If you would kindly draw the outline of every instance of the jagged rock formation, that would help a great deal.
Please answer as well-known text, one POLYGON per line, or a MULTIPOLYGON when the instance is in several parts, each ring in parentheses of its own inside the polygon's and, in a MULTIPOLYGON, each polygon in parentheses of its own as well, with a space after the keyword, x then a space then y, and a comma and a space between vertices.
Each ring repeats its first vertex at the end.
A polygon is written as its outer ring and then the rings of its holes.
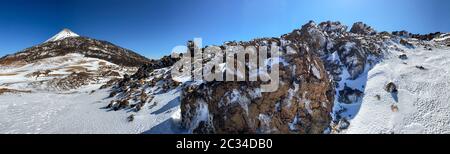
POLYGON ((390 38, 376 32, 368 26, 362 23, 355 23, 351 31, 347 33, 347 27, 339 22, 325 22, 318 24, 311 21, 290 33, 277 38, 267 38, 257 39, 247 42, 228 42, 224 45, 263 45, 278 44, 286 56, 284 58, 290 68, 283 68, 282 82, 287 84, 282 86, 278 91, 273 93, 261 94, 261 98, 254 98, 254 90, 258 83, 243 82, 239 83, 222 83, 218 82, 206 83, 199 85, 189 86, 182 92, 181 102, 183 126, 191 129, 195 133, 322 133, 329 129, 335 129, 332 125, 338 125, 343 118, 340 114, 347 110, 339 104, 351 104, 360 102, 363 95, 363 87, 353 87, 344 83, 354 81, 364 74, 369 67, 377 63, 378 59, 382 57, 383 51, 387 48, 385 44, 390 38), (301 74, 300 72, 311 72, 311 70, 300 70, 294 73, 288 73, 292 66, 305 67, 312 64, 318 64, 320 72, 326 70, 319 79, 314 77, 314 73, 301 74), (276 103, 283 102, 292 102, 289 95, 295 90, 285 87, 296 87, 292 83, 298 75, 304 78, 295 82, 301 87, 320 87, 320 89, 309 88, 294 92, 292 96, 297 99, 298 103, 276 103), (292 59, 297 59, 287 53, 296 53, 299 57, 315 59, 315 63, 311 61, 304 63, 292 59), (305 93, 316 96, 312 98, 301 94, 305 93), (333 115, 333 123, 329 115, 333 115), (322 85, 315 84, 318 80, 322 85), (278 98, 272 100, 263 98, 274 98, 278 98), (232 104, 227 106, 217 104, 232 104), (284 78, 290 76, 292 80, 284 78), (286 108, 286 104, 293 105, 286 108))
POLYGON ((367 35, 372 35, 376 34, 376 31, 374 29, 362 22, 356 22, 358 23, 354 23, 350 31, 350 32, 358 34, 367 35))
POLYGON ((287 64, 280 63, 275 65, 280 65, 280 79, 282 84, 276 92, 262 93, 260 87, 262 82, 207 82, 199 84, 192 84, 183 89, 181 96, 181 101, 182 123, 183 127, 190 128, 195 133, 321 133, 328 127, 331 120, 330 112, 332 110, 334 95, 332 83, 329 79, 321 60, 306 50, 300 50, 300 51, 288 53, 285 50, 286 55, 282 57, 287 64))
POLYGON ((433 33, 431 33, 423 35, 419 34, 412 34, 411 37, 414 38, 421 40, 429 41, 441 35, 443 33, 437 32, 433 33))
POLYGON ((102 89, 107 87, 111 87, 110 97, 116 98, 105 108, 112 108, 113 110, 117 110, 121 109, 128 108, 134 109, 135 112, 140 111, 143 106, 152 101, 154 95, 159 93, 163 93, 176 88, 181 84, 173 80, 170 71, 170 67, 179 59, 166 56, 158 60, 152 60, 148 63, 142 66, 131 76, 126 74, 122 79, 115 79, 110 81, 101 87, 102 89))
POLYGON ((136 73, 131 76, 131 78, 137 79, 137 80, 150 77, 149 76, 149 73, 153 71, 154 70, 169 67, 175 64, 179 59, 177 58, 172 58, 169 56, 164 56, 164 57, 158 60, 152 60, 146 64, 140 67, 136 73))
MULTIPOLYGON (((401 46, 408 48, 416 48, 415 44, 430 45, 420 41, 438 37, 446 38, 442 35, 437 34, 422 36, 411 34, 405 31, 389 33, 385 32, 378 33, 371 27, 361 22, 355 23, 350 30, 339 22, 325 22, 318 24, 311 21, 300 28, 280 37, 266 38, 260 38, 245 42, 226 42, 217 48, 224 49, 233 46, 254 47, 275 45, 280 47, 281 57, 280 63, 273 64, 280 66, 280 87, 276 92, 262 93, 260 87, 263 82, 257 81, 224 82, 216 81, 197 81, 189 82, 174 80, 169 72, 175 66, 172 66, 176 60, 166 57, 161 61, 141 67, 138 72, 131 76, 127 76, 113 85, 111 96, 117 98, 117 102, 112 102, 110 107, 122 108, 123 104, 127 104, 127 108, 133 108, 137 110, 149 102, 146 98, 156 94, 161 91, 177 89, 181 90, 180 98, 181 118, 181 125, 194 133, 330 133, 338 132, 349 127, 351 118, 356 114, 354 108, 361 104, 367 78, 368 71, 382 59, 388 51, 402 51, 401 46)), ((204 51, 204 58, 202 64, 222 58, 223 53, 214 53, 210 51, 204 51)), ((193 42, 189 41, 187 46, 192 53, 194 49, 193 42)), ((202 70, 191 70, 197 73, 202 70)), ((440 42, 445 44, 448 39, 440 42)), ((405 59, 405 55, 399 58, 405 59)))
MULTIPOLYGON (((241 82, 186 82, 178 87, 182 89, 181 98, 181 105, 182 126, 196 133, 318 133, 329 132, 337 127, 344 128, 338 125, 346 123, 345 107, 340 104, 355 104, 359 103, 363 94, 363 87, 357 87, 353 84, 349 84, 363 76, 371 66, 375 65, 383 55, 383 51, 387 50, 386 42, 392 41, 391 34, 377 33, 370 27, 362 23, 355 23, 350 32, 346 31, 348 27, 338 22, 325 22, 318 24, 311 21, 290 33, 277 38, 261 38, 246 42, 226 42, 218 48, 223 49, 227 47, 240 45, 244 47, 250 46, 254 47, 276 45, 280 47, 282 63, 276 64, 280 66, 280 72, 281 82, 280 87, 276 92, 268 93, 262 93, 259 87, 262 83, 245 81, 241 82)), ((130 77, 128 76, 113 86, 111 96, 117 97, 118 101, 129 100, 145 95, 151 95, 156 93, 152 90, 145 90, 146 86, 167 87, 162 89, 176 89, 179 83, 169 79, 168 70, 173 69, 171 60, 165 60, 171 62, 160 65, 150 64, 140 68, 138 72, 130 77), (161 80, 155 80, 158 74, 164 76, 161 80), (165 70, 163 74, 159 73, 161 70, 165 70), (161 85, 150 84, 155 82, 161 85)), ((219 53, 209 53, 205 51, 207 59, 203 59, 203 64, 224 55, 219 53)), ((193 42, 189 41, 187 46, 193 52, 193 42)), ((193 72, 198 73, 198 69, 193 72)))
POLYGON ((413 38, 424 41, 430 41, 436 38, 438 38, 442 36, 443 35, 447 35, 445 34, 440 32, 436 32, 427 34, 413 34, 407 31, 403 30, 401 31, 396 31, 392 32, 392 35, 398 36, 404 38, 413 38))

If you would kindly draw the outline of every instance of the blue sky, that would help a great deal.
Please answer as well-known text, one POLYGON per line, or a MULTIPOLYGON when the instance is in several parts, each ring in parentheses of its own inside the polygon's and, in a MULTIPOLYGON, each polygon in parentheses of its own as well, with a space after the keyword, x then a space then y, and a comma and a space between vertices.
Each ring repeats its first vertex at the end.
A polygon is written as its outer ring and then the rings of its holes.
POLYGON ((156 58, 169 54, 172 48, 178 45, 184 45, 186 41, 195 37, 202 37, 204 45, 213 44, 220 44, 225 41, 236 40, 249 40, 253 38, 279 36, 301 26, 311 19, 317 22, 329 20, 342 22, 350 26, 357 21, 362 21, 370 25, 379 31, 407 30, 414 33, 426 33, 438 31, 450 32, 450 1, 446 0, 38 0, 0 0, 0 56, 13 53, 23 49, 43 42, 64 28, 68 28, 81 35, 112 42, 118 45, 135 51, 149 58, 156 58))

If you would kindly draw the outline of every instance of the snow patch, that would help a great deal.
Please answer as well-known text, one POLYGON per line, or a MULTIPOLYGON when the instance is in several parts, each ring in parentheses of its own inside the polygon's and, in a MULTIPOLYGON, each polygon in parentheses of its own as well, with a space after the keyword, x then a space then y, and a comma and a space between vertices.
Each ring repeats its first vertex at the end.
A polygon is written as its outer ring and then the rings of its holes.
POLYGON ((79 37, 79 35, 75 33, 68 29, 63 29, 62 31, 57 34, 46 41, 45 42, 45 43, 50 42, 52 42, 65 39, 66 38, 75 37, 79 37))

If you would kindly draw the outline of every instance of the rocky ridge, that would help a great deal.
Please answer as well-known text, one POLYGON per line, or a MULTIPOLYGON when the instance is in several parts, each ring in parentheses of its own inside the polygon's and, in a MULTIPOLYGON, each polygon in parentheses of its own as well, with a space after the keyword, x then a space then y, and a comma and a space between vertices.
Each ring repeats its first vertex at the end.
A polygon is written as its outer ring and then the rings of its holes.
MULTIPOLYGON (((361 103, 367 78, 367 72, 374 66, 382 60, 386 53, 393 50, 400 51, 402 47, 413 48, 420 46, 430 46, 426 42, 432 39, 446 37, 439 33, 424 35, 411 34, 405 31, 389 33, 385 32, 377 32, 369 26, 361 22, 355 23, 348 32, 348 27, 338 22, 324 22, 317 24, 311 21, 300 28, 279 37, 254 39, 246 42, 226 42, 218 47, 223 50, 228 47, 240 45, 245 47, 250 45, 255 47, 276 45, 280 47, 281 56, 279 62, 274 64, 280 66, 280 87, 277 91, 263 94, 259 88, 262 82, 238 81, 233 82, 203 81, 175 81, 169 73, 173 66, 173 62, 166 57, 161 61, 171 61, 157 67, 145 65, 135 74, 120 81, 113 85, 112 96, 118 98, 118 102, 134 100, 158 93, 155 89, 166 90, 180 89, 181 126, 193 133, 335 133, 347 128, 361 103)), ((203 60, 202 64, 221 57, 222 53, 206 53, 208 58, 203 60)), ((190 53, 194 50, 193 41, 187 43, 190 53)), ((130 103, 124 108, 137 108, 137 103, 130 103)), ((448 38, 440 42, 448 45, 448 38)))

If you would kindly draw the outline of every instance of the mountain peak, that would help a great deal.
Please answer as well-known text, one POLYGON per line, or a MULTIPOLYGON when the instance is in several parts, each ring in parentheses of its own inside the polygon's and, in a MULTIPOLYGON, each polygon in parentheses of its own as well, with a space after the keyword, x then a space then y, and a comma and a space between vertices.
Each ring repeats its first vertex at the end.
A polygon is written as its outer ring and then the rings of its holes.
POLYGON ((47 42, 51 42, 60 40, 71 37, 79 37, 79 35, 71 31, 70 29, 65 28, 57 34, 52 37, 46 41, 45 40, 45 44, 47 42))

